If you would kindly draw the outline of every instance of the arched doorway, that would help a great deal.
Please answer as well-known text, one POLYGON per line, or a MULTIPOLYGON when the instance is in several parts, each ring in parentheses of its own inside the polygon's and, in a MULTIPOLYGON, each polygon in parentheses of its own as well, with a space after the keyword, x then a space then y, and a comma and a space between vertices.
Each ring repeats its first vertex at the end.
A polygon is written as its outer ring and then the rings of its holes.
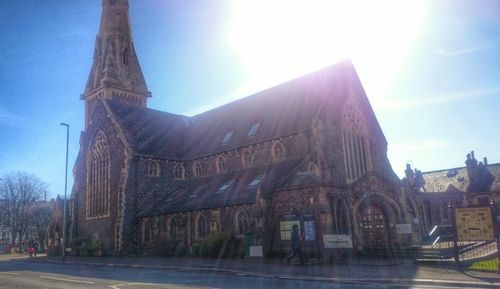
POLYGON ((360 208, 357 219, 358 219, 359 227, 362 237, 365 249, 369 249, 382 248, 389 247, 390 243, 389 236, 389 230, 388 226, 387 217, 383 209, 376 205, 371 204, 360 208))

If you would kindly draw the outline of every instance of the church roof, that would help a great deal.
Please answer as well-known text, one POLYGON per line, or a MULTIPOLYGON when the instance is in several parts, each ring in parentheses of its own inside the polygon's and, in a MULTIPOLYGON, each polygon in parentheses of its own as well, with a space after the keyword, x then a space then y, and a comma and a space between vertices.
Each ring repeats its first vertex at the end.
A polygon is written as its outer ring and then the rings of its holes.
MULTIPOLYGON (((424 186, 425 192, 466 192, 470 182, 466 167, 461 167, 457 168, 447 169, 422 173, 426 184, 424 186)), ((489 164, 487 167, 491 173, 495 178, 491 187, 490 191, 500 191, 500 163, 495 164, 489 164)))
POLYGON ((237 148, 285 136, 295 133, 311 130, 312 119, 320 113, 326 102, 343 94, 341 83, 344 76, 354 73, 354 68, 350 62, 344 61, 326 68, 276 86, 244 98, 192 117, 177 115, 115 101, 108 101, 110 109, 117 119, 134 151, 138 154, 161 158, 184 159, 188 160, 237 148), (256 130, 251 134, 252 126, 256 130), (227 142, 222 141, 226 138, 227 142))
POLYGON ((124 103, 120 101, 112 100, 106 100, 112 113, 118 122, 128 142, 135 153, 152 156, 177 159, 181 158, 184 145, 184 141, 188 126, 189 118, 184 116, 172 114, 134 105, 124 103))
POLYGON ((245 170, 232 172, 224 175, 191 179, 183 181, 177 181, 175 186, 167 185, 163 188, 164 192, 159 199, 151 199, 149 205, 144 206, 145 209, 140 213, 140 217, 206 209, 219 208, 229 206, 248 204, 255 204, 258 190, 259 190, 263 197, 268 197, 274 191, 288 187, 288 186, 302 166, 304 159, 293 159, 267 165, 249 168, 245 170))

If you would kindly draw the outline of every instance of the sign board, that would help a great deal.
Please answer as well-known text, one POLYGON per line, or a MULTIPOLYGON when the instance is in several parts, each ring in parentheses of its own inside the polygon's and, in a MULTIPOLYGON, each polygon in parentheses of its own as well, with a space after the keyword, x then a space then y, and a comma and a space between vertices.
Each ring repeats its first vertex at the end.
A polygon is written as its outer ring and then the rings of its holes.
POLYGON ((474 208, 458 208, 455 210, 456 222, 456 228, 458 241, 490 241, 494 240, 494 229, 492 219, 491 209, 488 207, 478 207, 474 208))
POLYGON ((411 234, 412 232, 412 228, 411 224, 397 224, 396 226, 396 230, 397 234, 411 234))
POLYGON ((304 226, 305 240, 307 241, 311 241, 315 240, 315 232, 314 221, 304 221, 304 226))
POLYGON ((263 257, 263 247, 261 246, 250 246, 250 257, 263 257))
POLYGON ((342 235, 324 234, 323 237, 324 247, 327 248, 349 248, 347 249, 353 248, 352 240, 350 235, 342 235))

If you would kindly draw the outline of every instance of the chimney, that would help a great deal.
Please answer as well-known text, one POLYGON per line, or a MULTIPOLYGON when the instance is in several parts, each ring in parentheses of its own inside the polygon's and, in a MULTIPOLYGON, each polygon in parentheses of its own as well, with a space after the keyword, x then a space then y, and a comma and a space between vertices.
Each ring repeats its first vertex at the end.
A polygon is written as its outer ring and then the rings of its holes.
POLYGON ((488 166, 488 161, 486 157, 484 157, 483 160, 483 164, 486 166, 488 166))
POLYGON ((471 155, 472 159, 475 159, 474 151, 471 151, 471 155))

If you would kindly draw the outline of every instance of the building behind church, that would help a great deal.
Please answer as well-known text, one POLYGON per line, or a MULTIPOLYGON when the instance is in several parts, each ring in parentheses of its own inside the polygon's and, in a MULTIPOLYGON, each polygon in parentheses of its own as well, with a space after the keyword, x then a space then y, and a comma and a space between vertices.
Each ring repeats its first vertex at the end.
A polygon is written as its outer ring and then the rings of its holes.
POLYGON ((229 233, 248 244, 259 247, 265 255, 290 247, 291 226, 298 223, 308 252, 325 253, 324 236, 338 235, 349 236, 354 250, 390 252, 419 243, 422 234, 432 223, 423 217, 426 198, 419 181, 429 186, 431 176, 407 172, 406 185, 402 184, 393 171, 387 157, 387 142, 352 63, 347 60, 192 117, 153 110, 147 107, 149 93, 132 41, 127 0, 104 0, 99 32, 96 38, 93 64, 82 99, 85 103, 85 128, 80 137, 80 150, 73 170, 74 184, 70 201, 69 233, 72 240, 98 240, 104 243, 109 253, 119 255, 149 252, 160 242, 175 241, 189 249, 215 232, 229 233))

